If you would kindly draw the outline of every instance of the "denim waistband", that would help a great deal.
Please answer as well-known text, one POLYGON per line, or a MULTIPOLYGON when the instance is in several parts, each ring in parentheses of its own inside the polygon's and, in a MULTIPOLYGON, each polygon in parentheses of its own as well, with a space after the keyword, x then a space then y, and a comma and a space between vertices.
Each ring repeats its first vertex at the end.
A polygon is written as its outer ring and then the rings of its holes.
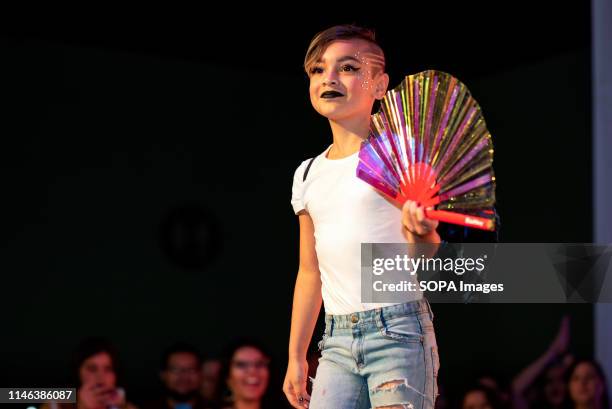
POLYGON ((363 311, 356 312, 351 314, 337 315, 325 314, 325 320, 326 332, 333 329, 351 328, 369 323, 374 324, 397 317, 409 315, 415 315, 426 312, 432 321, 434 316, 429 303, 426 298, 422 299, 363 311))

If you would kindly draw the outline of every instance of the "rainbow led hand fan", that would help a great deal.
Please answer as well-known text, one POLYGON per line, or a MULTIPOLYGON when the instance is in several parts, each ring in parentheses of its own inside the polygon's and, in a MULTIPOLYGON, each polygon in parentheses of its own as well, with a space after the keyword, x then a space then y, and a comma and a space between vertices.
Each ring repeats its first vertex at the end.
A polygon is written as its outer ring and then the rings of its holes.
POLYGON ((436 210, 426 210, 426 217, 440 221, 487 230, 495 230, 495 178, 492 166, 493 150, 491 136, 487 129, 480 108, 465 85, 447 73, 429 70, 408 77, 396 88, 387 92, 381 103, 381 110, 372 116, 370 134, 360 148, 357 176, 372 186, 400 208, 408 200, 413 200, 426 207, 432 207, 436 210))

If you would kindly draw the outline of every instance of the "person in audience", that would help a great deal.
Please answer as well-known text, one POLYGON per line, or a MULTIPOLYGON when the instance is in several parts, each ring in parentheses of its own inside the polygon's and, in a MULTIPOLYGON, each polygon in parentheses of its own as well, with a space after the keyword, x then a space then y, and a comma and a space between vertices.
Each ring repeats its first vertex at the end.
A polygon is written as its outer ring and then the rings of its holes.
POLYGON ((461 405, 461 409, 505 409, 496 392, 490 388, 479 383, 467 389, 463 395, 461 405))
POLYGON ((545 352, 537 359, 520 372, 514 379, 512 383, 512 403, 514 409, 540 408, 545 409, 561 409, 566 396, 566 388, 564 376, 573 359, 568 353, 568 349, 570 338, 570 319, 566 315, 562 320, 556 337, 545 352))
POLYGON ((481 373, 477 379, 477 383, 486 387, 490 389, 496 395, 496 399, 499 401, 502 406, 507 407, 511 407, 510 403, 511 399, 510 394, 508 390, 509 388, 505 379, 502 375, 496 371, 487 370, 481 373))
POLYGON ((118 387, 117 364, 117 353, 115 348, 109 340, 99 337, 92 337, 83 340, 78 346, 74 354, 72 375, 77 389, 76 397, 77 403, 73 404, 68 403, 48 402, 41 405, 40 409, 137 409, 136 406, 126 400, 125 389, 118 387))
POLYGON ((221 361, 218 359, 211 359, 213 358, 204 360, 202 367, 202 380, 200 390, 200 392, 205 401, 209 402, 214 401, 215 397, 215 393, 218 388, 219 376, 221 368, 221 361))
POLYGON ((163 385, 163 396, 145 405, 145 409, 207 409, 211 407, 211 403, 204 400, 200 393, 200 388, 202 381, 202 358, 199 351, 192 345, 185 343, 177 343, 166 349, 162 357, 160 376, 161 381, 163 385))
POLYGON ((218 396, 219 405, 220 409, 265 409, 273 407, 277 407, 277 403, 272 404, 268 391, 270 380, 270 355, 260 343, 254 340, 243 339, 236 341, 228 347, 223 356, 220 377, 218 396))
POLYGON ((605 375, 602 368, 596 361, 589 359, 583 359, 575 361, 567 372, 567 385, 568 395, 565 407, 568 409, 610 409, 610 404, 605 375))

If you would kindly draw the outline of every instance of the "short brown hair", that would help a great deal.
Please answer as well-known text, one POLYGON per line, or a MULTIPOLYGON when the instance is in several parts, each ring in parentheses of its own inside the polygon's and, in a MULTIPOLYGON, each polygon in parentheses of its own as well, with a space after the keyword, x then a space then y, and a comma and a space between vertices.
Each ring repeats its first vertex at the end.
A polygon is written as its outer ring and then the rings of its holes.
MULTIPOLYGON (((311 66, 321 57, 328 45, 334 41, 338 40, 359 39, 364 40, 371 44, 382 57, 385 58, 382 48, 376 40, 375 30, 362 27, 352 24, 345 24, 343 25, 337 25, 324 30, 316 34, 311 41, 306 53, 304 61, 304 71, 308 74, 311 66)), ((384 63, 382 69, 384 72, 384 63)))

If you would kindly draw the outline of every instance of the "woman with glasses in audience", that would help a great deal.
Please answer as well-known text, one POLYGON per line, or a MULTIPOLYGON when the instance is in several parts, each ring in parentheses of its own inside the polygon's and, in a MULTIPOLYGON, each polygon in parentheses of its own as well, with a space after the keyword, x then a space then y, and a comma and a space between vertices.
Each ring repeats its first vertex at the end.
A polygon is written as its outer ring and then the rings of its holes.
POLYGON ((270 366, 270 356, 264 347, 256 341, 243 339, 235 342, 227 348, 222 360, 218 395, 220 409, 266 409, 279 406, 273 404, 268 393, 271 375, 270 366))

